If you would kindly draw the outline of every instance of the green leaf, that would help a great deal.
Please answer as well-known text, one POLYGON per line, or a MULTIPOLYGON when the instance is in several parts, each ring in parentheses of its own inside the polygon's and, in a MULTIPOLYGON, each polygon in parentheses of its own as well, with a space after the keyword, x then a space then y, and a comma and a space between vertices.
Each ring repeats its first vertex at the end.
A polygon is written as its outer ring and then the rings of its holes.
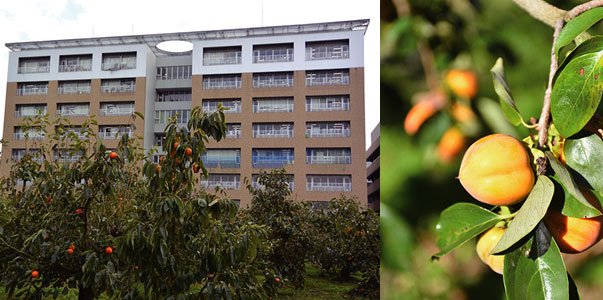
POLYGON ((596 217, 602 214, 594 207, 593 207, 579 190, 571 175, 565 166, 554 157, 553 153, 548 150, 545 154, 549 160, 550 164, 558 177, 560 182, 564 188, 564 191, 570 194, 576 200, 578 200, 571 204, 572 198, 566 197, 566 202, 570 200, 570 203, 565 203, 562 212, 565 216, 584 218, 596 217), (578 209, 581 204, 582 209, 578 209))
POLYGON ((138 112, 133 112, 138 116, 143 120, 144 120, 144 115, 142 113, 138 112))
POLYGON ((552 199, 554 192, 554 184, 546 176, 540 175, 535 185, 517 214, 511 222, 499 242, 491 252, 491 254, 495 254, 500 253, 508 249, 530 233, 535 228, 546 213, 552 199))
POLYGON ((598 36, 586 41, 576 48, 566 59, 555 75, 556 79, 552 89, 551 102, 551 112, 555 126, 563 137, 569 137, 581 130, 594 114, 599 104, 603 90, 603 36, 598 36))
POLYGON ((506 118, 514 125, 518 125, 522 123, 522 117, 518 110, 512 97, 510 89, 507 83, 506 78, 504 73, 503 62, 502 58, 498 58, 494 66, 490 70, 493 76, 493 81, 495 90, 499 97, 499 101, 502 109, 506 118))
POLYGON ((571 20, 565 25, 560 33, 554 48, 556 56, 558 54, 560 49, 565 46, 571 43, 576 37, 596 23, 603 18, 603 7, 598 7, 589 10, 581 14, 575 18, 571 20))
POLYGON ((545 299, 550 300, 567 300, 569 296, 568 283, 568 279, 562 256, 556 243, 544 225, 540 223, 532 238, 527 241, 524 245, 505 255, 503 279, 507 298, 509 300, 545 299))
POLYGON ((564 143, 563 149, 567 165, 582 175, 593 188, 600 193, 603 194, 603 142, 600 137, 593 133, 592 135, 575 139, 566 139, 564 143))
POLYGON ((438 236, 436 242, 441 252, 434 255, 434 258, 443 256, 462 244, 478 235, 487 229, 493 226, 501 220, 500 216, 488 210, 474 204, 468 203, 457 203, 442 211, 440 220, 436 227, 436 233, 438 236))

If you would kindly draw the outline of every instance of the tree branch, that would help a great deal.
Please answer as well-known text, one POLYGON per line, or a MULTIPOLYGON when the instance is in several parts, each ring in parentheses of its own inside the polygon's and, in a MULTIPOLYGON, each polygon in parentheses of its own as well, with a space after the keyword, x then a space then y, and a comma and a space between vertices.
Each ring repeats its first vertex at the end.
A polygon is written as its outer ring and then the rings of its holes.
POLYGON ((556 7, 542 0, 513 0, 516 4, 535 18, 552 27, 555 27, 557 20, 565 15, 566 11, 562 9, 556 7))
POLYGON ((8 247, 12 249, 16 252, 25 257, 31 259, 32 257, 28 254, 14 247, 5 241, 4 239, 0 238, 0 242, 1 242, 7 246, 8 247))

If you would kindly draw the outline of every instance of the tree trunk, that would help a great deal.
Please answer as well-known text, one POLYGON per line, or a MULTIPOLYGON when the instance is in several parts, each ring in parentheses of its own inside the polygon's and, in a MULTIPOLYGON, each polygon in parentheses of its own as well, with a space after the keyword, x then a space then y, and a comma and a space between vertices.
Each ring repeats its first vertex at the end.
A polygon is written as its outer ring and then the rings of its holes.
POLYGON ((94 291, 92 288, 84 288, 80 283, 79 287, 78 300, 95 300, 94 291))

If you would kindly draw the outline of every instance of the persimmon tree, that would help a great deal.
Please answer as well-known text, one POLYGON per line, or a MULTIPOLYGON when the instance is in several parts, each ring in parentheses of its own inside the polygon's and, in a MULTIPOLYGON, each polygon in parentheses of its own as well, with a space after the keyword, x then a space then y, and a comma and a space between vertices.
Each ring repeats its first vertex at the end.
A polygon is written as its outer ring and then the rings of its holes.
POLYGON ((443 211, 436 229, 439 251, 433 258, 441 257, 467 241, 481 235, 477 249, 480 258, 494 270, 502 273, 507 299, 579 299, 578 292, 565 267, 561 252, 572 253, 585 251, 599 241, 602 218, 601 205, 603 198, 603 135, 600 103, 603 92, 603 36, 589 36, 586 30, 603 18, 603 1, 590 1, 565 12, 542 1, 514 0, 535 17, 554 27, 550 69, 547 87, 544 94, 542 112, 539 119, 526 122, 516 106, 505 76, 502 59, 498 60, 491 70, 495 91, 499 95, 501 108, 508 121, 516 126, 523 126, 533 131, 520 142, 512 137, 500 134, 484 137, 470 146, 463 158, 459 175, 460 181, 471 196, 488 206, 465 203, 454 204, 443 211))
POLYGON ((168 126, 164 151, 169 154, 158 165, 150 161, 137 141, 122 134, 118 148, 109 150, 95 136, 89 125, 97 125, 93 119, 81 125, 88 138, 82 140, 67 128, 62 118, 51 124, 44 117, 31 121, 34 126, 58 126, 57 132, 47 135, 48 142, 38 145, 39 151, 28 153, 12 167, 10 179, 2 179, 2 199, 0 207, 0 281, 9 296, 21 299, 41 299, 48 296, 58 298, 72 288, 79 289, 79 299, 94 299, 102 293, 121 299, 216 299, 265 299, 275 294, 274 271, 257 256, 266 248, 266 231, 261 225, 233 223, 237 210, 236 204, 228 198, 194 189, 199 180, 198 171, 207 176, 201 157, 209 138, 223 139, 226 128, 222 108, 212 114, 203 114, 199 108, 194 108, 187 126, 179 128, 173 119, 168 126), (55 153, 53 162, 47 159, 55 153))

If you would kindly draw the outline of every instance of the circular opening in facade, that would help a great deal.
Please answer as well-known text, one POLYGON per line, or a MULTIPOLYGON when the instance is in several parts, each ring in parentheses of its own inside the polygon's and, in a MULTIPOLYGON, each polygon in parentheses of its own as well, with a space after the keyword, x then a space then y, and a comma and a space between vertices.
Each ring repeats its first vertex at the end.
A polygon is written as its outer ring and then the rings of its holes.
POLYGON ((193 45, 191 42, 185 41, 165 41, 156 45, 156 47, 160 50, 167 52, 174 53, 182 53, 191 51, 193 49, 193 45))

